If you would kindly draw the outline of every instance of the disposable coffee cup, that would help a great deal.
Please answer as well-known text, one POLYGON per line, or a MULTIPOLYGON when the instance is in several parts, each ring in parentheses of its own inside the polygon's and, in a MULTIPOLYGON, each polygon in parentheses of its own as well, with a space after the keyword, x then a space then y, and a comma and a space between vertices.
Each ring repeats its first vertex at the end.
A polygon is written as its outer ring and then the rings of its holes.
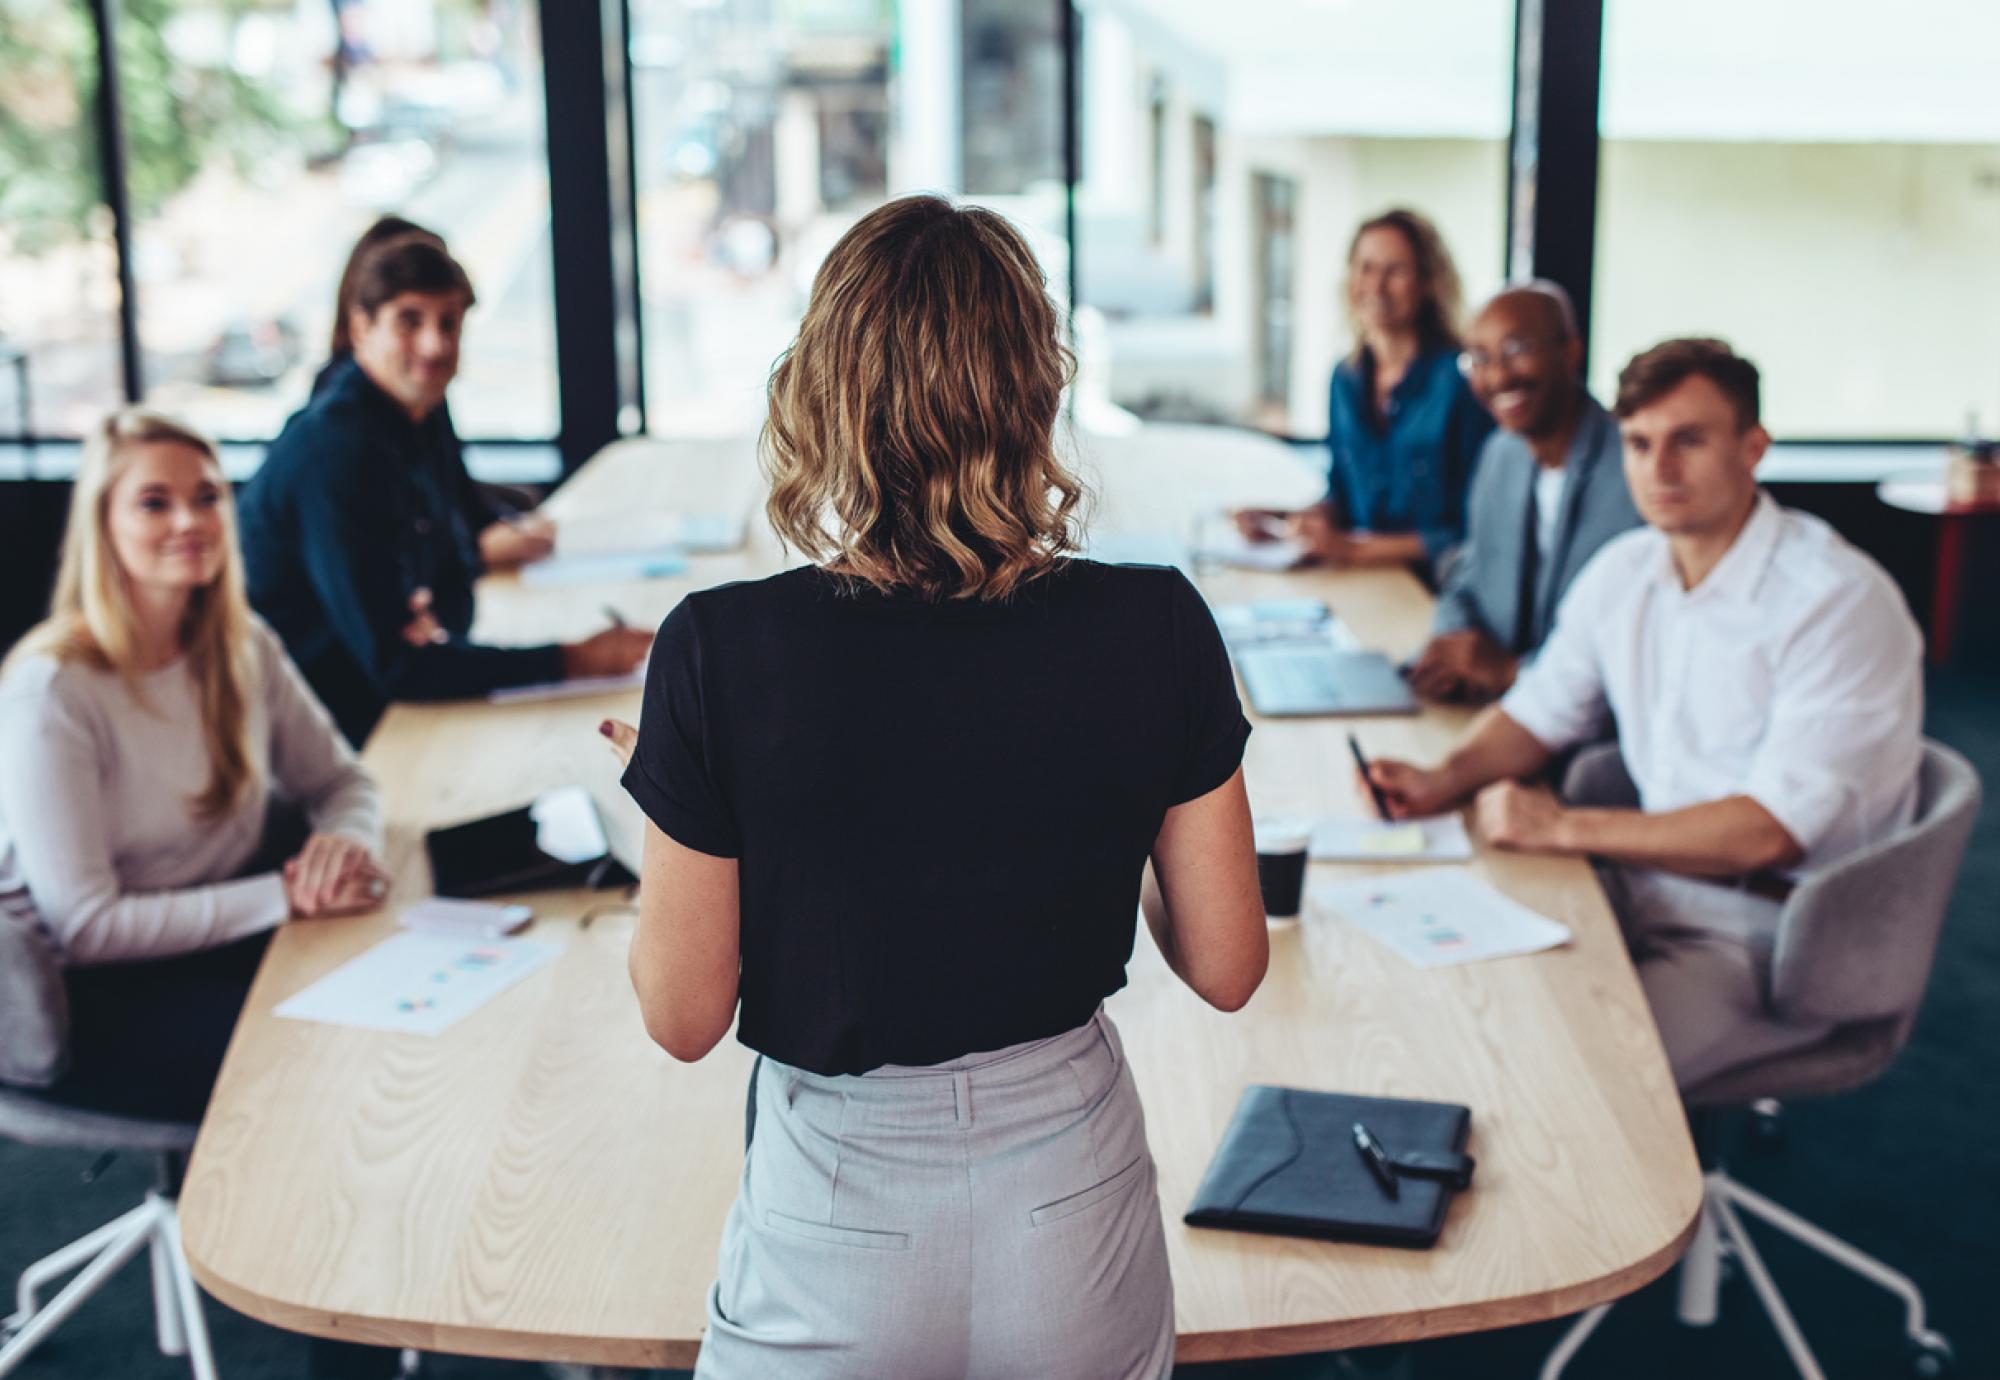
POLYGON ((1273 919, 1295 919, 1300 913, 1311 830, 1309 824, 1293 819, 1258 819, 1253 822, 1259 884, 1266 917, 1273 919))

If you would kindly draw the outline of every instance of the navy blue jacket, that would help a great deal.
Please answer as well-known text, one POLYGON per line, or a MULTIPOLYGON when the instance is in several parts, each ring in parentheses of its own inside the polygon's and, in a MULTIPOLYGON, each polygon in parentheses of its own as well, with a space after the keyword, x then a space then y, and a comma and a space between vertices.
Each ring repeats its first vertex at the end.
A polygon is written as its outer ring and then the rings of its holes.
POLYGON ((473 585, 481 570, 474 524, 481 510, 442 407, 417 425, 349 359, 330 366, 310 402, 289 420, 239 500, 241 537, 251 602, 282 638, 289 653, 349 739, 359 746, 390 701, 465 698, 507 687, 562 679, 560 647, 494 648, 466 641, 474 613, 473 585), (450 639, 442 644, 415 648, 402 639, 412 593, 420 587, 432 590, 432 610, 450 639))

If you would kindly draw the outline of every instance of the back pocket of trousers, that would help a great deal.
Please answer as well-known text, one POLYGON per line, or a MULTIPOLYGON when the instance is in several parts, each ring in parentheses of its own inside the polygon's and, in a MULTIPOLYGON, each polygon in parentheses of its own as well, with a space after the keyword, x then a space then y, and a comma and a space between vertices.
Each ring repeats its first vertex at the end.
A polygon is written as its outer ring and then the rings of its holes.
POLYGON ((908 1250, 909 1240, 908 1234, 843 1227, 811 1221, 773 1210, 766 1210, 765 1225, 772 1230, 788 1235, 818 1242, 861 1249, 899 1251, 908 1250))
POLYGON ((1029 1213, 1032 1226, 1041 1227, 1115 1200, 1135 1186, 1142 1179, 1147 1161, 1142 1154, 1109 1178, 1092 1187, 1034 1209, 1029 1213))

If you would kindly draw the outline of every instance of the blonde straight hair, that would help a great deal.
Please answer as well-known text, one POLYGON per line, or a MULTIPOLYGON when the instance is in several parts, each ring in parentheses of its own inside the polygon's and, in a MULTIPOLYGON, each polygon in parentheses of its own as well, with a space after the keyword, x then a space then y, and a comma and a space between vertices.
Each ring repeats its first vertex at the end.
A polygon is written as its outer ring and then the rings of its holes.
MULTIPOLYGON (((137 619, 126 578, 108 538, 109 495, 139 445, 176 442, 201 452, 220 472, 218 450, 208 438, 162 413, 129 406, 109 414, 87 436, 73 490, 49 615, 22 638, 0 669, 1 678, 24 658, 42 654, 60 663, 78 662, 121 675, 143 704, 137 619)), ((238 547, 233 499, 226 480, 221 481, 222 567, 216 581, 192 594, 179 639, 196 685, 211 773, 207 787, 188 802, 199 819, 216 819, 234 808, 254 776, 247 740, 246 685, 251 623, 238 547)))

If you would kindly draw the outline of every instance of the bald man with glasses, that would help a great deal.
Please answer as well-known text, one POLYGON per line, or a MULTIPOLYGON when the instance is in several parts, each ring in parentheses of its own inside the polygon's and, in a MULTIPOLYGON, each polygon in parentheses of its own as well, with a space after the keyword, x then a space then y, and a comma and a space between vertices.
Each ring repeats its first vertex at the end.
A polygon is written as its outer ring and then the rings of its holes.
POLYGON ((1555 609, 1572 579, 1607 540, 1641 524, 1623 474, 1618 428, 1608 413, 1586 392, 1580 377, 1582 349, 1569 298, 1559 285, 1538 281, 1503 289, 1476 316, 1458 363, 1477 398, 1499 425, 1482 450, 1468 499, 1467 540, 1441 589, 1432 638, 1410 666, 1412 688, 1430 700, 1483 704, 1503 694, 1549 633, 1555 609))

